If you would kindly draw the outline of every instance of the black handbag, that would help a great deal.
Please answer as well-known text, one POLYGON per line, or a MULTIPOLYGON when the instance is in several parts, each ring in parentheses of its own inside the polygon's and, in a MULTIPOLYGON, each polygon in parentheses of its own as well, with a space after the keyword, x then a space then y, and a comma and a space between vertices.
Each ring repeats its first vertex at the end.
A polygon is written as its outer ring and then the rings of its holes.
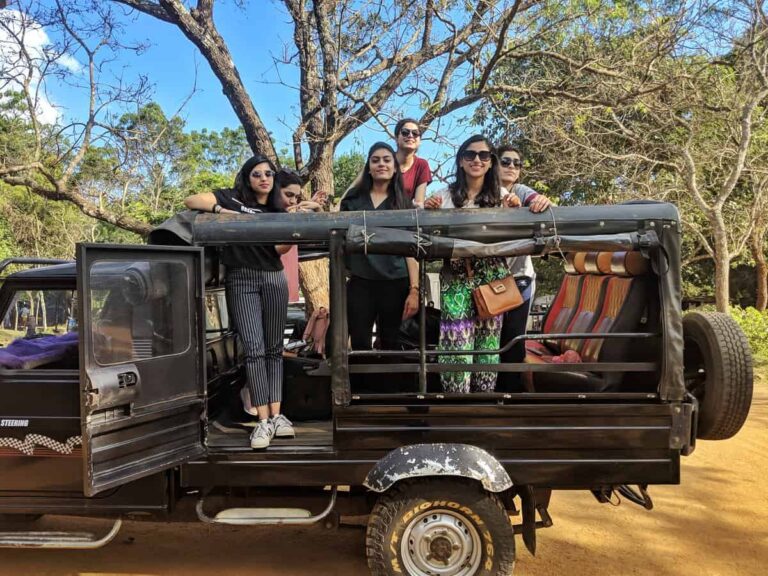
MULTIPOLYGON (((419 314, 418 311, 415 315, 403 321, 398 334, 398 345, 403 349, 414 349, 419 347, 419 314)), ((436 347, 439 341, 440 321, 441 314, 440 310, 432 306, 425 306, 426 322, 426 347, 436 347)))

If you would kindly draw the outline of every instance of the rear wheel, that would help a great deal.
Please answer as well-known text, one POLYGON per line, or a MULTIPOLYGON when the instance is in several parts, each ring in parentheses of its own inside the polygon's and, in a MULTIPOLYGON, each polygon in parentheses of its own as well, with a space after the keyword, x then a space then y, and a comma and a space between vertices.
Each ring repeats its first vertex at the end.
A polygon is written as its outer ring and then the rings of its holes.
POLYGON ((683 317, 685 382, 687 390, 699 400, 698 430, 697 437, 701 439, 717 440, 731 438, 741 429, 748 415, 751 404, 753 387, 753 368, 751 350, 745 335, 737 323, 727 314, 712 312, 692 312, 683 317))
POLYGON ((397 485, 380 497, 370 516, 366 537, 366 546, 369 568, 374 576, 387 576, 407 574, 413 576, 505 576, 512 573, 515 556, 514 532, 507 513, 497 495, 485 491, 477 482, 454 478, 431 478, 423 480, 407 481, 397 485))

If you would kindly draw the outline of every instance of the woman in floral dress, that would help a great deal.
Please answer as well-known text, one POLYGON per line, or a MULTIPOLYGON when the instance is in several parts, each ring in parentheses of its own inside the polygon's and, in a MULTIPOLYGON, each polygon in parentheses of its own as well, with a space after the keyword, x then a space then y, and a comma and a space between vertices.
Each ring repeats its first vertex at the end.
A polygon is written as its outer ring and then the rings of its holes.
MULTIPOLYGON (((479 319, 471 292, 478 286, 510 275, 505 257, 453 259, 443 270, 441 276, 441 313, 439 350, 464 351, 499 348, 503 314, 489 319, 479 319)), ((493 146, 487 138, 481 135, 474 135, 464 142, 457 151, 455 182, 425 200, 425 209, 486 208, 503 206, 520 207, 520 200, 501 187, 497 158, 493 146)), ((471 392, 494 392, 498 372, 441 372, 441 383, 446 392, 466 393, 471 392)), ((499 362, 499 355, 460 355, 440 356, 440 363, 486 364, 499 362)))

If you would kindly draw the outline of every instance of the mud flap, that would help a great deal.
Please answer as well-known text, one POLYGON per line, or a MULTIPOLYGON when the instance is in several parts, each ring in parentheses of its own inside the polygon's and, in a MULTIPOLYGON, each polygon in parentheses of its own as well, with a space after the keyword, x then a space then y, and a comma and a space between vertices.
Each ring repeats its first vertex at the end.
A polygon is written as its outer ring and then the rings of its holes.
POLYGON ((524 544, 531 554, 535 556, 536 550, 536 529, 551 527, 553 523, 547 509, 549 505, 551 494, 551 490, 543 489, 535 489, 531 486, 523 486, 518 489, 521 500, 522 524, 514 526, 515 534, 522 534, 524 544), (541 518, 540 522, 536 520, 536 516, 537 510, 541 518))

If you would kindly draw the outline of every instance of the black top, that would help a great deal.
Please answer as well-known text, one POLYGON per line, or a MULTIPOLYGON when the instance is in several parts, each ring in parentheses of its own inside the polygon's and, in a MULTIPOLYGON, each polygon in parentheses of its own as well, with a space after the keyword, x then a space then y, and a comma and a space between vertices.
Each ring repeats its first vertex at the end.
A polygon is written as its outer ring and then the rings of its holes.
MULTIPOLYGON (((273 246, 261 246, 237 245, 225 247, 223 254, 223 262, 226 267, 231 268, 245 267, 259 270, 272 271, 283 270, 283 265, 279 255, 273 246)), ((243 205, 234 197, 235 191, 231 189, 220 189, 214 191, 216 202, 224 208, 244 213, 254 214, 274 212, 278 212, 266 205, 257 204, 253 207, 243 205)))
MULTIPOLYGON (((408 277, 408 273, 405 258, 401 256, 352 254, 346 257, 346 263, 351 275, 370 280, 392 280, 408 277)), ((340 203, 340 211, 380 211, 393 209, 391 196, 387 197, 378 207, 374 208, 370 195, 362 192, 359 196, 345 197, 340 203)))

